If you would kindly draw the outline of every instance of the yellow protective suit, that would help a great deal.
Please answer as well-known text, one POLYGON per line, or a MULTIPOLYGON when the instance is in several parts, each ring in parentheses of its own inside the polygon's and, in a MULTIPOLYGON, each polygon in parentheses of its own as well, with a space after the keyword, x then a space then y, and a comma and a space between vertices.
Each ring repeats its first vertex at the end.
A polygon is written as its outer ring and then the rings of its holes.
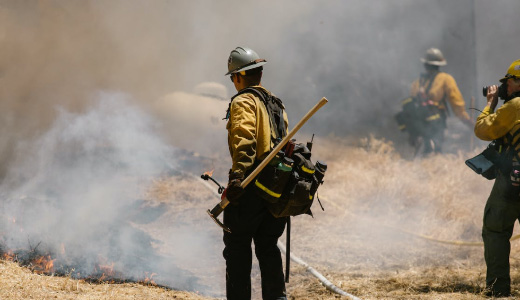
MULTIPOLYGON (((512 185, 510 171, 517 160, 516 154, 512 156, 512 162, 507 160, 497 165, 498 169, 497 176, 484 210, 482 233, 484 244, 484 256, 487 268, 486 277, 486 287, 494 296, 506 296, 510 294, 510 283, 511 285, 509 258, 511 245, 509 240, 512 235, 515 222, 520 218, 520 187, 512 185)), ((520 136, 520 96, 506 102, 495 112, 487 106, 477 119, 475 126, 475 133, 478 138, 486 141, 501 139, 503 147, 502 151, 508 153, 511 146, 516 144, 520 136)), ((518 154, 520 146, 520 142, 513 152, 518 154)))
MULTIPOLYGON (((274 128, 271 129, 269 115, 265 106, 257 95, 252 93, 243 93, 233 99, 230 108, 230 113, 226 128, 228 131, 228 144, 230 153, 232 160, 232 167, 231 171, 244 174, 249 170, 256 160, 260 161, 265 158, 274 146, 271 137, 276 138, 276 133, 274 128)), ((284 109, 283 116, 286 127, 288 128, 288 120, 284 109)), ((261 86, 253 86, 256 88, 260 88, 269 94, 271 94, 268 90, 261 86)))
MULTIPOLYGON (((428 99, 432 100, 440 109, 446 109, 443 99, 446 99, 449 103, 455 115, 463 121, 468 121, 471 119, 465 109, 465 103, 461 93, 454 79, 450 74, 443 72, 439 72, 435 78, 430 88, 428 95, 428 99)), ((429 79, 424 80, 423 77, 413 82, 411 87, 410 94, 411 97, 415 97, 419 92, 420 87, 426 88, 429 84, 429 79)))
MULTIPOLYGON (((495 113, 490 107, 486 106, 483 111, 478 117, 475 126, 475 135, 479 138, 483 140, 489 141, 500 138, 509 133, 514 136, 515 132, 520 129, 520 97, 518 97, 505 102, 495 113)), ((513 142, 516 142, 517 137, 513 142)))

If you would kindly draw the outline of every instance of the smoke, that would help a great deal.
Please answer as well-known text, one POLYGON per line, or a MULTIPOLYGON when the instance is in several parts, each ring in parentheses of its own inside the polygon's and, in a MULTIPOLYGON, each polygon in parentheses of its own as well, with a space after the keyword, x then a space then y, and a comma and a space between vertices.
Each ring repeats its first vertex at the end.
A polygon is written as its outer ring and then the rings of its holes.
MULTIPOLYGON (((167 146, 157 134, 154 120, 135 105, 130 104, 128 96, 120 93, 99 92, 90 108, 83 114, 73 113, 60 109, 51 128, 35 141, 28 141, 20 144, 23 159, 17 167, 8 173, 8 179, 0 187, 2 198, 2 227, 8 229, 3 237, 7 249, 26 249, 42 251, 59 258, 61 272, 73 270, 77 276, 91 276, 101 272, 100 265, 113 263, 114 271, 121 272, 124 279, 144 280, 146 272, 162 273, 163 279, 159 283, 178 288, 193 289, 197 287, 191 274, 176 267, 175 263, 156 254, 152 246, 153 239, 133 225, 145 217, 151 220, 160 215, 151 207, 145 208, 141 197, 154 179, 160 177, 165 171, 177 168, 173 156, 173 148, 167 146)), ((205 242, 201 237, 199 243, 205 242)))
MULTIPOLYGON (((398 131, 393 116, 399 109, 399 101, 407 96, 410 84, 423 69, 419 59, 429 47, 439 47, 449 61, 444 70, 452 74, 459 84, 468 106, 471 95, 477 97, 476 106, 481 106, 483 100, 479 96, 479 85, 493 83, 496 75, 488 75, 490 69, 500 77, 514 57, 515 40, 506 38, 508 47, 500 48, 501 56, 493 54, 498 39, 514 28, 514 17, 489 20, 484 13, 492 8, 495 15, 512 13, 519 4, 515 1, 502 2, 500 8, 481 1, 410 0, 366 2, 361 0, 289 2, 265 1, 261 5, 247 0, 238 6, 232 1, 185 3, 162 1, 147 3, 141 1, 79 2, 1 0, 0 5, 0 112, 0 176, 4 173, 13 153, 14 141, 37 136, 47 129, 56 117, 54 106, 60 105, 71 111, 82 111, 92 90, 107 89, 121 90, 131 95, 134 101, 147 108, 161 98, 176 92, 191 92, 199 82, 212 81, 225 85, 232 92, 234 88, 225 75, 227 57, 231 49, 239 45, 250 46, 267 60, 262 83, 284 100, 292 125, 324 95, 331 101, 301 130, 310 134, 364 137, 371 133, 403 144, 407 138, 398 131), (480 78, 492 78, 478 84, 476 70, 480 78)), ((463 127, 452 117, 454 125, 449 131, 466 137, 471 131, 463 127)), ((177 115, 161 116, 165 124, 177 115)), ((167 140, 172 141, 177 137, 170 133, 167 140)), ((457 140, 459 148, 468 142, 457 140)))
MULTIPOLYGON (((116 251, 92 243, 105 233, 108 224, 127 222, 124 207, 134 207, 140 184, 128 184, 152 178, 163 170, 165 161, 171 162, 172 147, 220 161, 228 160, 223 117, 227 104, 194 88, 202 82, 212 82, 228 89, 227 96, 233 94, 234 88, 225 75, 228 53, 237 46, 249 46, 269 62, 264 69, 263 84, 283 100, 289 116, 290 128, 324 95, 331 101, 302 128, 302 135, 318 134, 320 138, 330 135, 356 139, 371 134, 394 141, 399 149, 406 148, 406 136, 398 131, 393 116, 399 109, 399 101, 407 96, 410 84, 423 69, 419 59, 429 47, 440 47, 449 62, 443 70, 453 74, 469 107, 470 96, 477 96, 477 107, 482 106, 482 99, 478 100, 479 84, 491 84, 502 75, 511 61, 517 59, 518 39, 514 39, 516 26, 514 13, 520 8, 517 0, 501 1, 499 6, 481 0, 426 0, 364 1, 360 0, 304 1, 243 1, 238 4, 232 0, 184 2, 163 0, 63 1, 0 0, 0 177, 3 215, 23 216, 24 232, 9 235, 9 246, 16 247, 27 245, 28 236, 33 246, 39 242, 58 252, 64 242, 66 252, 91 257, 95 253, 108 256, 132 242, 132 232, 121 232, 117 241, 103 243, 117 247, 116 251), (100 90, 117 90, 122 94, 100 93, 93 102, 92 94, 100 90)), ((451 117, 448 141, 462 149, 471 132, 451 117)), ((192 163, 202 156, 192 155, 192 163)))

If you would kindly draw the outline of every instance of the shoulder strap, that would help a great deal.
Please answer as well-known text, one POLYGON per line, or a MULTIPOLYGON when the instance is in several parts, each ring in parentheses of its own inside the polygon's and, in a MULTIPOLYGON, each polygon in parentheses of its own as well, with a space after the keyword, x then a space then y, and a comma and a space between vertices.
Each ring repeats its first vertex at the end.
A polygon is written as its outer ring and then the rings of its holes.
POLYGON ((520 162, 520 154, 518 150, 517 151, 519 144, 520 146, 520 138, 518 138, 515 143, 514 139, 520 132, 520 130, 518 130, 513 134, 507 133, 505 136, 506 138, 508 149, 506 150, 508 155, 512 158, 511 159, 515 158, 517 160, 516 161, 520 162))
POLYGON ((240 91, 235 95, 231 99, 227 114, 229 119, 229 111, 231 103, 236 97, 242 94, 247 93, 252 93, 256 95, 260 98, 266 109, 269 115, 270 123, 271 128, 275 128, 276 138, 281 139, 286 136, 287 132, 283 116, 284 105, 280 99, 272 95, 267 94, 266 92, 260 89, 253 87, 249 87, 240 91))
MULTIPOLYGON (((430 81, 428 85, 425 90, 425 93, 427 96, 430 90, 432 85, 436 78, 439 73, 440 72, 435 72, 433 76, 432 76, 430 81)), ((426 78, 426 76, 421 76, 422 78, 426 78)))

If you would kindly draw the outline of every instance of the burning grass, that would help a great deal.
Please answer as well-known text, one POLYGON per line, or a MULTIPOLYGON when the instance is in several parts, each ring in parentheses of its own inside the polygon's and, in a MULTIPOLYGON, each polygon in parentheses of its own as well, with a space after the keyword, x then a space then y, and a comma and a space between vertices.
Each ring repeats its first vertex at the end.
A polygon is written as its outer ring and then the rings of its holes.
POLYGON ((163 288, 144 286, 136 283, 114 284, 103 283, 101 284, 92 284, 82 280, 77 280, 73 279, 69 276, 55 277, 57 276, 45 276, 33 273, 13 262, 5 261, 0 261, 0 299, 75 299, 86 300, 109 299, 182 299, 197 300, 210 299, 193 293, 169 290, 163 288))

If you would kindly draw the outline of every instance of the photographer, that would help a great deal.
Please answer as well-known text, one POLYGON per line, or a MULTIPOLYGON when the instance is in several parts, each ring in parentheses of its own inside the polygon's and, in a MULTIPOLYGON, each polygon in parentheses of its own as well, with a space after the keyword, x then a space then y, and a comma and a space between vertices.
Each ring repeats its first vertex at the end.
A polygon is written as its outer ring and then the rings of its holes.
POLYGON ((477 119, 475 126, 475 133, 478 138, 488 141, 495 140, 502 146, 499 150, 499 160, 495 182, 484 210, 482 235, 484 243, 484 254, 487 267, 486 286, 488 296, 502 297, 511 295, 510 282, 510 268, 509 264, 510 242, 515 221, 520 218, 520 161, 519 157, 520 143, 520 59, 512 63, 505 76, 500 81, 500 87, 493 85, 487 88, 487 105, 477 119), (504 104, 495 112, 499 97, 504 100, 504 104))

